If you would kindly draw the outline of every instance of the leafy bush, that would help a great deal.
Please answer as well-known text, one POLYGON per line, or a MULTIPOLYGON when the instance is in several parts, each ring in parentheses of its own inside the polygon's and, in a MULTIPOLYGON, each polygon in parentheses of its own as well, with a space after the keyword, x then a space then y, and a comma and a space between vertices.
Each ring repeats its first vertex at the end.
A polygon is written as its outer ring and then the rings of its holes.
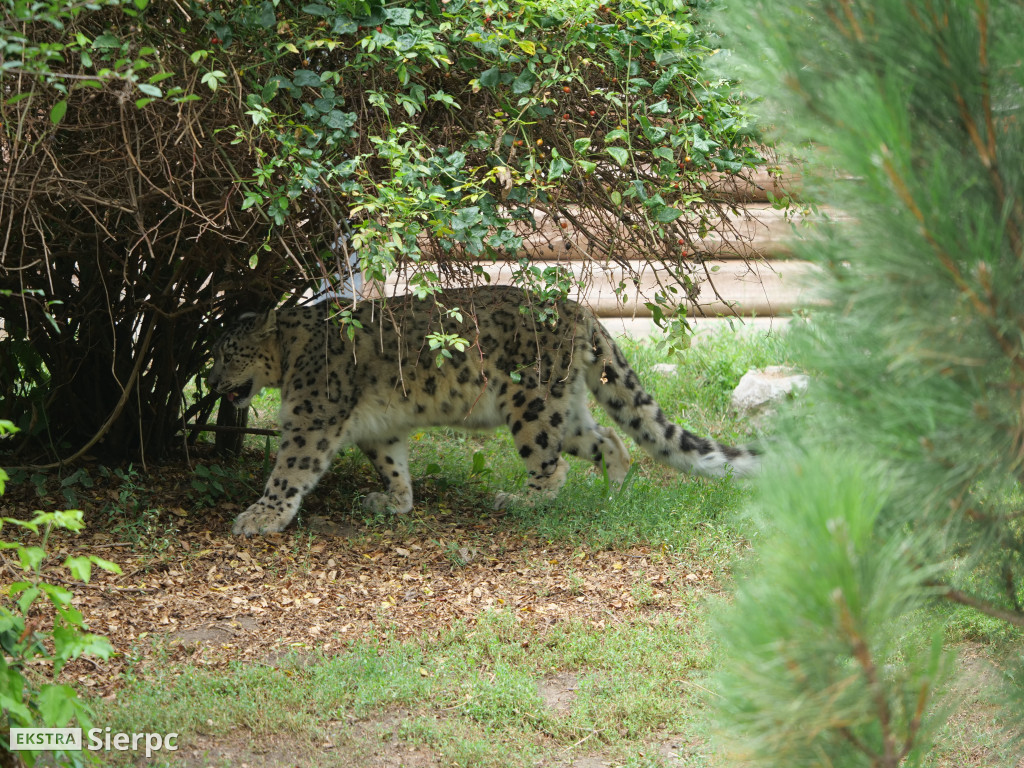
MULTIPOLYGON (((75 720, 84 728, 90 727, 90 711, 71 686, 55 682, 67 662, 82 655, 108 658, 114 650, 106 639, 86 631, 81 613, 71 605, 73 594, 66 587, 47 581, 41 573, 47 558, 47 541, 53 528, 79 532, 83 527, 81 510, 50 512, 36 512, 32 519, 25 521, 6 517, 0 518, 0 530, 6 525, 20 528, 40 537, 39 544, 28 544, 0 539, 0 552, 13 552, 17 559, 16 566, 4 562, 5 568, 20 569, 24 577, 5 587, 0 604, 0 726, 0 753, 8 748, 8 728, 13 727, 66 727, 75 720)), ((117 573, 121 571, 116 564, 93 555, 67 556, 63 564, 72 578, 89 583, 93 566, 117 573)), ((63 764, 82 765, 82 752, 57 753, 63 764)), ((39 753, 25 750, 20 757, 30 766, 34 765, 39 753)), ((0 434, 12 431, 14 425, 0 420, 0 434)), ((0 469, 0 494, 4 492, 7 475, 0 469)))
MULTIPOLYGON (((13 158, 1 168, 0 199, 12 237, 0 268, 0 416, 24 421, 26 449, 66 458, 89 451, 118 461, 168 450, 181 427, 183 385, 201 370, 216 330, 202 319, 292 300, 348 276, 353 247, 368 280, 402 271, 415 291, 427 295, 440 283, 480 283, 493 259, 506 261, 524 285, 559 294, 570 285, 563 270, 527 262, 523 236, 554 262, 573 249, 582 260, 623 262, 630 256, 666 265, 664 282, 649 302, 659 318, 695 298, 708 235, 725 231, 736 205, 728 178, 761 163, 744 107, 727 80, 707 75, 705 63, 718 44, 699 4, 662 0, 417 1, 400 6, 354 0, 325 3, 264 2, 159 4, 108 1, 81 5, 11 3, 0 5, 0 39, 12 88, 0 105, 0 149, 13 158)), ((213 400, 202 395, 186 415, 209 416, 213 400)), ((455 340, 437 339, 442 357, 455 340)))

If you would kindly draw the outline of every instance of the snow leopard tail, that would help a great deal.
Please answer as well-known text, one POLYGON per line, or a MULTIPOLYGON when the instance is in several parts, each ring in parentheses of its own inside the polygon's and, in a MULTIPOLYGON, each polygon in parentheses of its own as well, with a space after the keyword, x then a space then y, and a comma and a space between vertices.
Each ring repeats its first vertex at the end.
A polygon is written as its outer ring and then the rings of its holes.
POLYGON ((597 401, 627 434, 657 461, 682 471, 721 478, 730 473, 739 476, 752 475, 760 465, 759 452, 750 448, 734 448, 710 439, 701 437, 670 421, 650 394, 644 390, 636 374, 617 345, 598 320, 594 317, 592 336, 594 359, 587 371, 587 384, 597 401))

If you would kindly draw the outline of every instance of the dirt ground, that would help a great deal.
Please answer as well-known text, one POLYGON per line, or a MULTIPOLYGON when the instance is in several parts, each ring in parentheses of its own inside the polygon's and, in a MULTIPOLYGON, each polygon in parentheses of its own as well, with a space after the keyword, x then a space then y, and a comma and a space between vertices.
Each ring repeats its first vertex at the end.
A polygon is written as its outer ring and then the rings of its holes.
MULTIPOLYGON (((233 659, 268 659, 294 649, 315 648, 328 654, 344 643, 385 626, 399 638, 431 633, 458 620, 473 621, 482 610, 511 610, 518 620, 541 626, 578 618, 600 627, 615 621, 637 603, 631 591, 640 579, 651 586, 648 610, 672 610, 674 600, 686 601, 678 589, 717 590, 717 575, 698 566, 680 577, 680 566, 645 548, 591 553, 552 546, 511 534, 487 532, 486 523, 469 529, 452 524, 437 527, 438 538, 347 537, 321 534, 311 541, 297 541, 290 532, 249 540, 205 532, 186 536, 156 559, 132 556, 102 533, 77 538, 75 552, 99 552, 122 565, 122 575, 97 574, 91 585, 77 589, 74 604, 82 611, 92 631, 108 636, 119 651, 151 649, 145 638, 167 636, 173 659, 217 666, 233 659), (477 544, 457 546, 458 565, 446 543, 475 537, 484 539, 477 544)), ((117 668, 109 668, 90 685, 116 688, 117 668)))

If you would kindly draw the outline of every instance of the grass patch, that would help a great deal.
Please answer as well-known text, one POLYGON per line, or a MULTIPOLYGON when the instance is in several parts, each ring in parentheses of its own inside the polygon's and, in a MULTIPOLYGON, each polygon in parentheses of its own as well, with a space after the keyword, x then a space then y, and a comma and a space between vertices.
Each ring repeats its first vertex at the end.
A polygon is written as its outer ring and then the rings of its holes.
MULTIPOLYGON (((255 742, 285 737, 294 741, 299 753, 330 740, 358 742, 367 721, 384 725, 372 738, 381 743, 396 740, 407 747, 425 746, 445 764, 473 766, 531 766, 571 750, 584 739, 592 749, 610 749, 622 755, 668 728, 678 730, 690 720, 709 656, 699 617, 661 616, 600 629, 572 620, 543 634, 517 623, 509 611, 483 613, 472 627, 461 623, 437 638, 401 642, 384 638, 363 638, 335 656, 289 656, 273 664, 235 665, 225 672, 185 666, 160 668, 123 691, 116 702, 100 702, 97 720, 117 731, 179 732, 184 746, 206 737, 226 736, 243 727, 255 742), (561 671, 572 672, 572 706, 559 713, 540 693, 546 678, 561 671), (395 711, 403 714, 395 723, 388 716, 395 711)), ((111 764, 130 764, 130 756, 110 755, 111 764)))

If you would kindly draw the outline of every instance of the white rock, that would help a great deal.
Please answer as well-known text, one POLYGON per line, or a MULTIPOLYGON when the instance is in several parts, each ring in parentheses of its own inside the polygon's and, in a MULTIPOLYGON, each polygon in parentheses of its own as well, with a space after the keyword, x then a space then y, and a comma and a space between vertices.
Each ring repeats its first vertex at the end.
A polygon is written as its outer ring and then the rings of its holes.
POLYGON ((731 405, 742 414, 751 415, 766 411, 773 405, 796 393, 806 390, 809 382, 809 377, 784 366, 769 366, 762 370, 753 369, 744 374, 731 397, 731 405))
POLYGON ((652 366, 651 371, 656 374, 664 376, 674 376, 678 374, 678 365, 667 363, 658 363, 652 366))

